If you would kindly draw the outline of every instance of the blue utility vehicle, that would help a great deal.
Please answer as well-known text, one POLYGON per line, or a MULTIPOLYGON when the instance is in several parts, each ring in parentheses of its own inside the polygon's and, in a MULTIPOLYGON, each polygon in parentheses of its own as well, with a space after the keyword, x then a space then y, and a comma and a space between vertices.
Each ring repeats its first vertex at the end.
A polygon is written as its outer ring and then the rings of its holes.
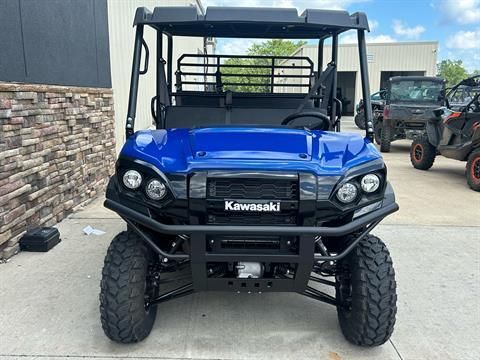
MULTIPOLYGON (((115 236, 107 252, 101 280, 100 309, 103 328, 109 338, 122 343, 138 342, 149 335, 162 302, 200 291, 228 291, 237 293, 294 292, 336 306, 342 332, 349 341, 357 345, 372 346, 383 344, 392 335, 396 312, 396 282, 391 258, 385 244, 371 232, 386 216, 398 210, 382 157, 373 144, 372 106, 370 102, 365 35, 369 25, 364 13, 309 9, 299 15, 296 9, 210 7, 203 13, 195 7, 157 7, 151 12, 145 8, 137 9, 134 22, 136 30, 126 128, 126 140, 107 188, 105 205, 125 220, 128 229, 115 236), (348 30, 357 31, 363 97, 365 105, 365 136, 341 133, 341 101, 336 98, 339 35, 348 30), (317 64, 307 57, 251 56, 209 54, 205 51, 214 38, 317 39, 319 47, 317 64), (147 26, 156 32, 156 55, 153 60, 156 91, 151 100, 151 113, 156 129, 134 131, 139 80, 149 69, 149 49, 143 34, 147 26), (205 38, 204 52, 184 54, 174 59, 174 39, 180 36, 205 38), (332 45, 331 57, 325 58, 323 48, 328 38, 332 45)), ((306 301, 305 311, 322 311, 306 301)))

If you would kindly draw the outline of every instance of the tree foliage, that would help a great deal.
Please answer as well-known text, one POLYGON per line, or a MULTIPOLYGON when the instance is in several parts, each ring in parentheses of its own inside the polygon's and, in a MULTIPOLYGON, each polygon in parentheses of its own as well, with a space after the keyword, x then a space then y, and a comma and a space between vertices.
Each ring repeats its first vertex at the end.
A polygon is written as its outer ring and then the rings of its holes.
POLYGON ((446 59, 448 60, 443 60, 437 64, 437 75, 442 78, 446 80, 447 84, 447 87, 451 87, 455 85, 461 81, 469 76, 469 75, 463 64, 462 60, 452 60, 446 59))
MULTIPOLYGON (((233 65, 237 67, 220 67, 220 71, 222 75, 222 81, 225 83, 236 83, 242 85, 225 85, 223 89, 240 92, 270 92, 271 71, 270 67, 271 63, 271 59, 254 59, 230 58, 225 61, 224 65, 233 65), (261 68, 252 66, 270 66, 261 68), (259 87, 251 84, 261 84, 259 87)), ((252 44, 248 50, 246 55, 277 56, 289 56, 297 49, 307 43, 303 41, 294 42, 287 40, 277 39, 273 39, 257 44, 252 44)), ((276 66, 280 60, 275 60, 276 66)))

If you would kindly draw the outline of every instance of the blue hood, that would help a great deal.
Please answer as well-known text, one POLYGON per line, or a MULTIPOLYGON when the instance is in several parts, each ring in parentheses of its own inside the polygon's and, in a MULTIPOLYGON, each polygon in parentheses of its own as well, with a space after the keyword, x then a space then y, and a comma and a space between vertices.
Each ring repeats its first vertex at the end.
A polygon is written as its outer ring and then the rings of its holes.
POLYGON ((319 175, 341 175, 348 169, 381 157, 374 145, 357 134, 316 131, 282 128, 259 128, 224 127, 220 128, 152 130, 138 131, 128 139, 119 156, 142 160, 153 165, 165 173, 186 173, 198 170, 217 170, 221 169, 244 170, 263 170, 304 171, 319 175))

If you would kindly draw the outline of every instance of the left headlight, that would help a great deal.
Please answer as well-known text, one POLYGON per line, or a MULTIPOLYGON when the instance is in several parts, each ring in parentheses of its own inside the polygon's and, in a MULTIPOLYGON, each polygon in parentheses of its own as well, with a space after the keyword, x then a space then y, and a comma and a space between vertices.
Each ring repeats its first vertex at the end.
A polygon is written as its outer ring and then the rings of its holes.
POLYGON ((380 187, 380 183, 381 183, 380 179, 377 175, 373 174, 368 174, 362 177, 360 182, 362 190, 367 193, 372 193, 376 191, 380 187))
POLYGON ((123 182, 126 187, 133 190, 139 188, 142 182, 142 177, 140 173, 138 171, 134 170, 129 170, 124 173, 123 178, 123 182))
POLYGON ((153 200, 159 200, 163 198, 166 194, 166 187, 164 183, 160 180, 156 179, 151 179, 147 184, 145 188, 145 191, 148 197, 153 200))

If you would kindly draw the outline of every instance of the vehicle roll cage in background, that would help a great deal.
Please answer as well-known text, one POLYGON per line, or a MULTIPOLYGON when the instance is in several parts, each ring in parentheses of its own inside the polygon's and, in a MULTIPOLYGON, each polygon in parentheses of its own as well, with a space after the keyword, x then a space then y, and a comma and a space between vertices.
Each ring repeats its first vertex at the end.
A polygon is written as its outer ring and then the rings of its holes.
MULTIPOLYGON (((274 89, 278 86, 307 87, 309 91, 297 109, 300 113, 308 101, 313 100, 318 106, 324 90, 329 104, 323 104, 323 110, 327 106, 331 124, 338 132, 340 128, 339 120, 341 112, 337 118, 337 108, 341 109, 340 100, 335 98, 337 83, 338 39, 340 34, 349 30, 357 30, 362 91, 365 107, 366 137, 372 141, 374 134, 369 86, 365 31, 369 31, 367 16, 363 13, 355 13, 351 15, 345 11, 307 9, 299 17, 296 9, 266 8, 208 7, 203 15, 196 7, 156 7, 152 13, 147 8, 137 8, 134 23, 136 31, 126 125, 126 138, 134 133, 139 77, 148 71, 149 49, 143 37, 145 24, 156 30, 156 95, 152 98, 151 109, 157 128, 165 128, 166 108, 172 106, 173 93, 173 36, 203 37, 205 39, 212 37, 238 38, 291 39, 318 39, 318 60, 316 72, 310 59, 303 57, 241 56, 206 54, 184 54, 177 60, 176 87, 177 93, 182 91, 182 85, 203 85, 207 93, 209 88, 216 92, 222 92, 224 87, 241 85, 258 86, 265 86, 265 82, 239 84, 228 79, 237 75, 245 76, 241 73, 221 73, 221 68, 236 67, 221 61, 227 58, 262 59, 262 63, 253 65, 257 69, 262 68, 269 69, 269 92, 265 96, 278 96, 274 89), (292 59, 299 59, 306 61, 309 74, 275 75, 275 69, 288 66, 284 62, 292 59), (326 70, 322 71, 325 40, 332 38, 332 54, 326 70), (203 75, 204 81, 182 81, 182 75, 203 75), (194 65, 206 68, 204 72, 192 71, 182 71, 182 67, 194 65), (190 57, 201 58, 208 61, 202 64, 185 62, 190 57), (277 77, 285 79, 300 79, 301 83, 289 82, 275 83, 277 77), (167 59, 163 55, 163 45, 166 36, 167 44, 167 59), (326 90, 322 83, 327 76, 331 77, 326 90), (142 47, 145 51, 144 62, 142 65, 142 47), (216 81, 208 81, 208 77, 213 77, 216 81), (209 72, 209 68, 215 69, 215 73, 209 72)), ((261 73, 253 77, 260 79, 268 76, 261 73)))

